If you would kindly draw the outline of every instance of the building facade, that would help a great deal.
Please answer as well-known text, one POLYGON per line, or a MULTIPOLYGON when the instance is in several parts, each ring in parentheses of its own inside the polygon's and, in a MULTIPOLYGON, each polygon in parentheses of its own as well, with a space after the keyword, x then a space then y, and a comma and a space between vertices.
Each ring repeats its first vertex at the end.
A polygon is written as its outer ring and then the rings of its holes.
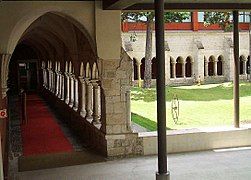
MULTIPOLYGON (((205 27, 201 19, 202 19, 203 13, 193 12, 190 19, 190 22, 174 23, 166 24, 165 29, 166 71, 166 84, 173 85, 185 84, 188 85, 192 84, 199 80, 205 83, 212 83, 228 81, 232 81, 234 72, 233 71, 234 62, 233 49, 233 32, 224 32, 217 24, 205 27)), ((122 38, 124 47, 130 56, 134 61, 134 72, 133 76, 134 80, 143 79, 144 73, 144 67, 145 45, 146 33, 144 32, 146 28, 144 24, 132 22, 125 22, 122 26, 122 38), (132 41, 132 35, 134 39, 132 41)), ((244 13, 240 13, 239 19, 242 20, 240 24, 241 33, 240 34, 240 79, 247 79, 250 72, 249 68, 250 64, 249 55, 249 19, 249 13, 242 12, 244 13)), ((152 77, 154 80, 156 76, 155 41, 153 34, 152 71, 152 77)))

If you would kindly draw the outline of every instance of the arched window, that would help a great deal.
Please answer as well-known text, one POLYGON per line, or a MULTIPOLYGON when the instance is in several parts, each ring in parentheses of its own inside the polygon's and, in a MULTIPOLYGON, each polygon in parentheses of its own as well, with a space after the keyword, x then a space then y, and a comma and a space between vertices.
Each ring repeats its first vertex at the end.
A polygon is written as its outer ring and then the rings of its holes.
POLYGON ((210 76, 214 76, 214 64, 215 60, 214 56, 210 56, 208 64, 208 75, 210 76))
POLYGON ((156 79, 156 72, 157 74, 156 70, 157 70, 156 64, 156 60, 155 56, 152 60, 152 79, 156 79))
POLYGON ((186 58, 185 71, 185 76, 187 77, 191 77, 192 75, 192 62, 191 64, 192 61, 190 57, 188 57, 186 58))
POLYGON ((223 76, 223 57, 221 56, 218 57, 217 68, 217 75, 221 76, 222 74, 223 76))
POLYGON ((248 56, 248 59, 246 69, 247 74, 250 74, 250 56, 248 56))
POLYGON ((240 56, 240 73, 241 75, 244 74, 244 69, 245 57, 244 56, 240 56))
POLYGON ((181 57, 178 57, 176 60, 176 76, 177 78, 181 78, 182 76, 182 62, 183 62, 181 57))

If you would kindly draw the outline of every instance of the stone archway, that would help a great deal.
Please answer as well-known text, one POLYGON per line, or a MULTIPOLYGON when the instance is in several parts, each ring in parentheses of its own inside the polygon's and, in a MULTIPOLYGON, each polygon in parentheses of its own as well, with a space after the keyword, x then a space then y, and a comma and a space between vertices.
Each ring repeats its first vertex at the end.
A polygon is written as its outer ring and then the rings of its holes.
POLYGON ((214 76, 215 74, 215 57, 214 56, 210 56, 209 58, 208 65, 208 75, 210 76, 214 76))
POLYGON ((184 74, 183 69, 183 65, 184 61, 183 63, 183 58, 179 56, 176 60, 176 77, 179 78, 183 77, 183 72, 184 74))
POLYGON ((223 59, 224 61, 223 56, 219 56, 218 58, 217 65, 217 75, 222 76, 223 74, 223 59))
POLYGON ((186 58, 185 71, 185 76, 188 77, 192 77, 192 60, 190 56, 186 58))

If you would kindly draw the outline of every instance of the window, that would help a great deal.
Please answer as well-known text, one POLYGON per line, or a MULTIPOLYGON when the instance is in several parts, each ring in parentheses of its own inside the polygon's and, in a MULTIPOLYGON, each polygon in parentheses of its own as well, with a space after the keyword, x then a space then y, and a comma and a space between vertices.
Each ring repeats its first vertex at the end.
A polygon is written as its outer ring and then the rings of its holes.
POLYGON ((198 12, 198 22, 204 22, 204 12, 198 12))
POLYGON ((249 17, 250 12, 239 12, 239 22, 245 23, 249 23, 250 21, 250 15, 249 17))

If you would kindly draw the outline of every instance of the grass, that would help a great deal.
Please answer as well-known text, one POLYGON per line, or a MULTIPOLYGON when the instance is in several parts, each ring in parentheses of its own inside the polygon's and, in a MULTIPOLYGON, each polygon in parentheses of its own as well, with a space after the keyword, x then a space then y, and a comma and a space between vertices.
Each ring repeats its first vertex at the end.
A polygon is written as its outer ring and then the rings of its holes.
MULTIPOLYGON (((233 83, 230 82, 228 83, 194 86, 166 87, 166 100, 167 128, 172 129, 176 129, 198 127, 220 126, 229 125, 233 125, 233 114, 234 110, 233 93, 233 83), (175 93, 179 97, 180 110, 179 119, 177 124, 174 123, 172 118, 171 111, 171 101, 175 93)), ((157 121, 156 89, 154 88, 147 89, 139 88, 133 88, 132 91, 131 103, 132 105, 132 111, 134 114, 131 119, 137 123, 140 122, 142 126, 150 130, 156 130, 156 126, 151 125, 157 121)), ((247 123, 251 118, 251 83, 245 82, 244 81, 240 83, 240 121, 247 123)))

